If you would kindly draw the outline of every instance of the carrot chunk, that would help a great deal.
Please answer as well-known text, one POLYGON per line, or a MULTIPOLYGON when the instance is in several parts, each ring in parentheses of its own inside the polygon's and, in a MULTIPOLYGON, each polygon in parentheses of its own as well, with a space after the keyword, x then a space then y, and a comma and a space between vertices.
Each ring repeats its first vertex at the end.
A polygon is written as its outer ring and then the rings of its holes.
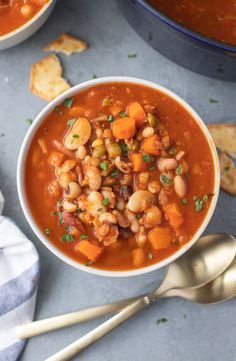
POLYGON ((170 246, 172 239, 171 233, 169 229, 167 228, 155 227, 149 232, 148 236, 149 242, 150 242, 153 249, 156 250, 168 248, 170 246))
POLYGON ((56 168, 60 166, 64 158, 64 154, 60 152, 54 151, 52 152, 51 153, 48 158, 48 162, 56 168))
POLYGON ((184 220, 181 212, 179 206, 175 203, 171 203, 166 206, 165 206, 164 210, 168 220, 171 226, 176 229, 177 228, 182 224, 184 220))
POLYGON ((112 129, 114 137, 118 139, 127 139, 132 138, 135 134, 136 130, 135 119, 130 117, 124 117, 118 119, 113 122, 112 129))
POLYGON ((110 113, 114 116, 117 116, 122 110, 123 109, 121 105, 117 104, 115 104, 109 107, 109 109, 110 113))
POLYGON ((140 103, 136 102, 132 103, 131 103, 128 108, 128 112, 129 116, 135 119, 136 121, 136 126, 139 128, 143 126, 146 122, 146 118, 147 118, 146 114, 143 108, 140 103))
POLYGON ((142 143, 141 148, 144 152, 153 155, 159 155, 160 151, 160 143, 159 138, 157 134, 154 134, 149 137, 145 138, 142 143))
POLYGON ((90 260, 94 262, 101 256, 103 249, 103 248, 91 243, 87 240, 82 240, 76 247, 76 251, 81 253, 85 256, 90 260))
POLYGON ((145 162, 142 158, 142 154, 138 153, 133 153, 132 155, 131 153, 131 158, 133 165, 133 171, 136 172, 141 172, 147 170, 149 166, 147 162, 145 162))

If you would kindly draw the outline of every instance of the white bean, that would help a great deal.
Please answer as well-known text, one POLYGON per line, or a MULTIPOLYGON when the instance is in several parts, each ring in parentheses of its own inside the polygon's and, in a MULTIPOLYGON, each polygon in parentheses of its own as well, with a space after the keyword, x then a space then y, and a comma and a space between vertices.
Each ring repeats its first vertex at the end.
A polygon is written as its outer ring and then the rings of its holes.
POLYGON ((174 189, 176 193, 179 196, 177 197, 183 198, 186 194, 187 188, 186 183, 182 177, 178 175, 177 174, 174 178, 174 189))
POLYGON ((158 163, 158 167, 161 172, 163 173, 163 172, 172 170, 176 169, 178 164, 176 160, 177 159, 171 158, 164 158, 166 159, 161 159, 158 163))
POLYGON ((146 127, 142 132, 142 136, 145 138, 152 136, 154 133, 154 129, 151 127, 146 127))

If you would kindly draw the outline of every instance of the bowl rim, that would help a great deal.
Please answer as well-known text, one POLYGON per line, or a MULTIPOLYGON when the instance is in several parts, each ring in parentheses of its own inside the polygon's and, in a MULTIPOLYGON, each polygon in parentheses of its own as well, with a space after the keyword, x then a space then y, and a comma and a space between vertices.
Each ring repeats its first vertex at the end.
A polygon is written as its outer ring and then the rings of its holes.
POLYGON ((235 53, 236 51, 236 45, 232 45, 209 37, 199 32, 193 30, 177 22, 160 11, 150 4, 149 4, 147 0, 137 0, 137 4, 138 3, 147 11, 151 14, 158 18, 163 22, 176 30, 181 33, 183 33, 193 39, 202 42, 206 45, 209 46, 214 47, 221 50, 235 53))
POLYGON ((10 38, 14 37, 14 36, 23 31, 32 25, 36 20, 40 18, 47 9, 51 6, 53 2, 56 2, 56 0, 50 0, 45 4, 44 4, 42 8, 28 21, 19 27, 12 31, 1 36, 0 37, 0 42, 7 40, 10 38))
POLYGON ((36 118, 26 134, 20 149, 17 165, 17 185, 18 195, 23 212, 31 228, 42 243, 53 253, 59 258, 68 264, 78 269, 95 275, 113 277, 128 277, 142 275, 159 269, 169 264, 186 252, 198 239, 204 231, 212 217, 218 200, 220 182, 219 162, 216 149, 212 138, 205 124, 199 116, 188 103, 173 92, 162 86, 153 82, 134 77, 118 76, 110 76, 90 80, 81 83, 69 89, 60 95, 43 108, 36 118), (133 270, 115 271, 103 270, 86 266, 74 260, 65 254, 48 240, 38 226, 35 221, 28 205, 25 191, 24 176, 25 160, 32 138, 36 132, 41 123, 50 112, 67 97, 70 97, 85 89, 104 83, 132 83, 153 88, 173 98, 191 114, 201 128, 207 140, 211 150, 213 158, 215 171, 214 196, 207 214, 201 225, 190 241, 169 257, 159 262, 149 266, 133 270))

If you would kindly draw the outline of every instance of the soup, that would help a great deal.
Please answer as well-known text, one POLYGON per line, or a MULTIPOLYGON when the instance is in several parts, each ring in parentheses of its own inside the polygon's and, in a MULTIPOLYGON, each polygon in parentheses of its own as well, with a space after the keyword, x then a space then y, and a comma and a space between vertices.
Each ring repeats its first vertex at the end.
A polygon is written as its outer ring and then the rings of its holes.
POLYGON ((205 219, 213 197, 215 173, 212 154, 208 141, 194 118, 174 99, 152 88, 131 83, 106 83, 83 90, 71 98, 67 98, 50 113, 42 123, 33 138, 27 154, 25 170, 25 184, 27 200, 36 223, 54 245, 68 256, 85 265, 106 270, 121 271, 145 267, 161 261, 173 254, 191 239, 205 219))
POLYGON ((225 1, 219 0, 149 0, 148 2, 152 4, 156 8, 176 21, 193 30, 220 41, 235 45, 236 45, 236 0, 230 0, 225 1))
POLYGON ((0 0, 0 36, 4 35, 11 32, 15 30, 23 25, 36 15, 41 9, 49 0, 0 0))

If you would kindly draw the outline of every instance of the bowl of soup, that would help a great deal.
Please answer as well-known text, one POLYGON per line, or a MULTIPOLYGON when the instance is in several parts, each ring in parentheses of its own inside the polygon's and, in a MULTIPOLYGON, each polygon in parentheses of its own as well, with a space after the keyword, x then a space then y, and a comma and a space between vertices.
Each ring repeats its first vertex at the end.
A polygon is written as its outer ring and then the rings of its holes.
POLYGON ((0 0, 0 50, 6 49, 18 44, 25 40, 35 33, 46 21, 50 15, 56 3, 56 0, 0 0))
POLYGON ((224 80, 232 81, 236 81, 236 8, 234 0, 223 1, 219 0, 141 0, 134 1, 130 0, 121 0, 116 2, 130 24, 138 34, 154 48, 172 61, 189 69, 204 75, 224 80))
POLYGON ((27 219, 34 232, 47 248, 64 261, 78 269, 99 275, 118 277, 138 275, 158 269, 166 265, 187 251, 197 240, 203 232, 211 218, 216 205, 219 189, 219 175, 218 158, 214 144, 204 123, 189 105, 175 94, 160 85, 140 79, 127 77, 108 77, 93 80, 77 85, 55 99, 40 113, 31 126, 23 142, 18 161, 17 180, 18 192, 22 208, 27 219))

